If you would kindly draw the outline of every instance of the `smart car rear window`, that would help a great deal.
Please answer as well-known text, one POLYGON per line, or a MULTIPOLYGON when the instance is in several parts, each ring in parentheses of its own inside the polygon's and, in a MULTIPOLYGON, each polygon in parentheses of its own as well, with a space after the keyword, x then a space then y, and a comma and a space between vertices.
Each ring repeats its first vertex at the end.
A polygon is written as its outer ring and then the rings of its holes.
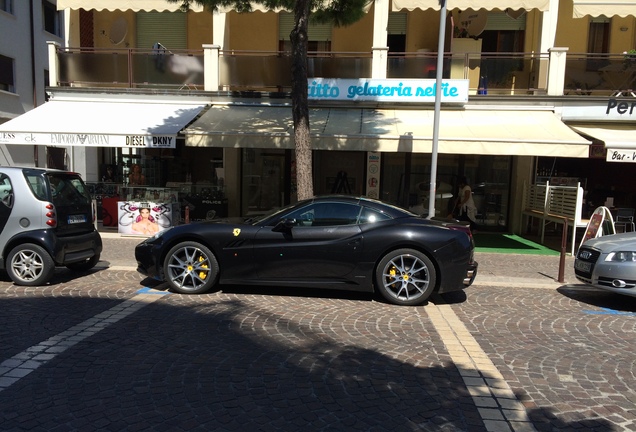
POLYGON ((49 174, 48 177, 50 183, 51 197, 53 203, 57 206, 73 205, 90 204, 91 198, 84 184, 79 177, 70 175, 60 174, 49 174))

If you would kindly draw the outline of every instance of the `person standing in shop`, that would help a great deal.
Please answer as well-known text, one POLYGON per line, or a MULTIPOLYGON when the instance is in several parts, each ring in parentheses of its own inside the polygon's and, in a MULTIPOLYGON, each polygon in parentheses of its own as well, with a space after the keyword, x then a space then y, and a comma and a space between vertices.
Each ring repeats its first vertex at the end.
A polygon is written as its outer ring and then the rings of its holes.
POLYGON ((131 172, 128 177, 129 183, 129 185, 144 185, 146 184, 146 180, 144 175, 143 175, 141 166, 138 164, 133 164, 131 168, 131 172))
POLYGON ((472 190, 468 184, 467 178, 465 176, 460 178, 458 185, 459 189, 459 193, 456 201, 456 205, 453 214, 458 220, 469 222, 471 231, 475 232, 477 228, 476 217, 477 209, 472 194, 472 190))

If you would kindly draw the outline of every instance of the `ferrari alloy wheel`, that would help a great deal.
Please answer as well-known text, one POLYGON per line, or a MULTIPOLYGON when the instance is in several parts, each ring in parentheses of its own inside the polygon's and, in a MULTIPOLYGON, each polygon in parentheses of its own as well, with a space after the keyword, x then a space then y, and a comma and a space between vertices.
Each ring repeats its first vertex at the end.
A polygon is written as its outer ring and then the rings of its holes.
POLYGON ((426 301, 436 287, 436 271, 432 262, 424 253, 411 249, 400 249, 391 252, 383 257, 376 270, 376 283, 381 294, 390 302, 397 305, 417 305, 426 301))
POLYGON ((213 254, 208 248, 201 244, 196 242, 183 242, 173 247, 168 253, 164 262, 164 274, 166 280, 174 291, 185 294, 199 294, 209 291, 215 284, 218 278, 219 272, 218 262, 213 254))
POLYGON ((55 265, 49 253, 39 245, 27 243, 16 247, 12 250, 7 257, 7 265, 6 269, 9 276, 17 285, 32 286, 37 286, 46 284, 53 275, 55 269, 55 265))

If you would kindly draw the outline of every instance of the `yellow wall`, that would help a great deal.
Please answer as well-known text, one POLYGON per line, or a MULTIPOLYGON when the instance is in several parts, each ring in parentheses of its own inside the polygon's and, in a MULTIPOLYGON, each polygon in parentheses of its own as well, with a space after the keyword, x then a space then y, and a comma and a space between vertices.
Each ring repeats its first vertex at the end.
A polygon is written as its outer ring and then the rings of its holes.
MULTIPOLYGON (((107 11, 94 12, 94 39, 95 47, 102 48, 136 48, 136 42, 135 38, 136 32, 136 14, 129 10, 124 12, 120 11, 111 12, 107 11), (116 45, 112 44, 107 36, 113 22, 120 16, 124 16, 128 24, 128 31, 125 40, 120 44, 116 45), (105 36, 102 32, 106 32, 105 36)), ((188 12, 187 19, 187 43, 188 49, 201 49, 202 45, 212 43, 212 14, 205 12, 200 13, 188 12)), ((79 46, 79 35, 77 39, 75 46, 79 46)))
POLYGON ((621 17, 616 16, 611 19, 610 34, 610 45, 609 49, 610 53, 621 53, 632 49, 636 49, 635 31, 636 25, 636 20, 632 17, 621 18, 621 17), (624 32, 621 28, 625 28, 624 32))
MULTIPOLYGON (((572 0, 561 0, 560 3, 557 32, 555 46, 562 47, 568 47, 570 53, 586 53, 588 48, 588 31, 590 20, 589 16, 582 18, 572 18, 573 4, 572 0)), ((622 18, 614 15, 610 22, 609 49, 609 53, 617 54, 630 49, 636 48, 635 39, 636 18, 632 17, 622 18), (627 28, 627 31, 621 31, 621 27, 627 28)))
POLYGON ((201 49, 203 44, 213 44, 213 18, 211 13, 207 12, 197 13, 189 11, 187 17, 187 47, 192 50, 201 49))
MULTIPOLYGON (((258 12, 242 14, 230 12, 227 16, 225 49, 252 51, 278 51, 278 15, 273 12, 262 13, 258 12)), ((95 46, 99 48, 118 48, 135 47, 135 13, 131 11, 94 12, 94 36, 95 46), (120 16, 124 16, 128 23, 128 32, 124 42, 118 45, 111 44, 108 34, 113 22, 120 16)), ((589 17, 572 19, 572 0, 560 0, 556 39, 553 46, 569 48, 569 53, 582 53, 587 52, 589 17)), ((439 12, 431 10, 424 11, 417 9, 408 13, 407 20, 406 52, 415 52, 421 49, 436 51, 439 25, 439 12)), ((366 52, 370 54, 373 41, 373 23, 374 8, 359 21, 348 27, 334 27, 332 34, 332 50, 338 52, 366 52)), ((611 17, 610 53, 617 53, 636 48, 636 18, 611 17), (621 27, 628 29, 621 32, 621 27)), ((208 12, 197 13, 188 12, 188 49, 200 49, 202 45, 212 43, 212 14, 208 12)), ((542 13, 534 10, 526 14, 525 52, 538 51, 541 31, 542 13)), ((79 16, 76 11, 71 11, 70 47, 79 47, 79 30, 75 24, 79 16)))
POLYGON ((585 53, 587 50, 587 33, 589 25, 589 21, 588 17, 577 19, 572 18, 573 8, 572 0, 562 0, 560 2, 555 43, 555 47, 565 47, 569 48, 568 52, 573 53, 585 53))
POLYGON ((406 52, 416 52, 421 49, 427 49, 433 52, 437 52, 438 45, 439 23, 439 12, 431 10, 423 11, 418 9, 408 13, 407 19, 406 52))
POLYGON ((97 48, 131 48, 135 47, 136 24, 135 13, 129 10, 124 12, 120 11, 111 12, 107 11, 93 12, 94 27, 93 31, 94 37, 94 46, 97 48), (119 16, 123 16, 126 20, 128 24, 127 34, 123 42, 117 45, 110 42, 109 33, 113 23, 119 16))
POLYGON ((278 51, 278 15, 273 12, 264 13, 260 12, 242 13, 231 12, 227 14, 226 23, 226 29, 229 29, 229 34, 226 34, 225 49, 257 51, 278 51))
POLYGON ((357 53, 361 52, 370 53, 373 42, 373 22, 374 16, 373 12, 369 12, 359 21, 351 25, 344 27, 333 27, 332 32, 332 38, 331 45, 332 51, 348 52, 357 53))

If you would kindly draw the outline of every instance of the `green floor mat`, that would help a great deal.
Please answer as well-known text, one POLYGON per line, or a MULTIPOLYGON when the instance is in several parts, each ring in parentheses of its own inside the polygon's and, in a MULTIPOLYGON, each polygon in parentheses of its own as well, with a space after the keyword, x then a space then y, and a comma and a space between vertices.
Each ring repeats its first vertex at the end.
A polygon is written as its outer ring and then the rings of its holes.
POLYGON ((540 255, 559 255, 558 251, 518 236, 513 234, 493 233, 475 233, 474 237, 476 248, 476 252, 499 253, 531 254, 540 255))

